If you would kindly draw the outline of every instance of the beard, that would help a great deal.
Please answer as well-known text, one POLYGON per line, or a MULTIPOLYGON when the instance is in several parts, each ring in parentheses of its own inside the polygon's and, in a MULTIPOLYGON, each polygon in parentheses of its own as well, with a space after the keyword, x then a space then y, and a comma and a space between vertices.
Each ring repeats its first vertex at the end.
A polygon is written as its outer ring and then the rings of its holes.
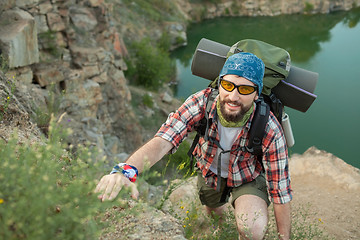
POLYGON ((219 99, 220 103, 220 110, 223 117, 226 121, 231 122, 240 122, 244 117, 247 112, 248 112, 252 105, 248 106, 244 106, 242 103, 219 99), (227 103, 231 103, 240 106, 240 111, 233 113, 229 113, 225 108, 225 104, 227 103))

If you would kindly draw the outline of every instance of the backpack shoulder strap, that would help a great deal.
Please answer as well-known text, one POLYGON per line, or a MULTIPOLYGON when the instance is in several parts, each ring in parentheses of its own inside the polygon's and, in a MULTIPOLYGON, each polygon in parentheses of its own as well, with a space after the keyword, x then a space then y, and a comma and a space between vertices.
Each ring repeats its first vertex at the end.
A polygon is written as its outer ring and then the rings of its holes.
POLYGON ((258 161, 260 161, 262 167, 263 167, 262 158, 262 141, 264 136, 266 124, 267 124, 270 112, 270 108, 269 106, 264 100, 261 95, 257 101, 256 102, 256 107, 253 119, 251 125, 249 133, 249 137, 248 146, 246 146, 246 150, 256 156, 258 161))
POLYGON ((201 136, 206 138, 207 140, 208 136, 208 132, 210 124, 209 118, 209 114, 212 106, 218 94, 218 89, 213 89, 210 94, 207 100, 205 109, 204 118, 202 118, 199 124, 195 129, 197 133, 188 152, 188 156, 192 159, 190 165, 192 169, 193 166, 193 152, 201 136))
POLYGON ((270 111, 272 112, 279 122, 280 124, 283 116, 284 106, 282 103, 272 91, 269 95, 262 95, 264 99, 264 100, 270 107, 270 111))

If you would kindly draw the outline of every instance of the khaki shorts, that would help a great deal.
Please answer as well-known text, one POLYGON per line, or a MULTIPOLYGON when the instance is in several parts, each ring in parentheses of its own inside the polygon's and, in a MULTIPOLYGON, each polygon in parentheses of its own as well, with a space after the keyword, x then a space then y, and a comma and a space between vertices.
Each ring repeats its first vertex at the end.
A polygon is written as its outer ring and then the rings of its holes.
POLYGON ((206 185, 205 181, 201 174, 202 173, 198 173, 198 180, 197 184, 199 192, 199 197, 202 204, 207 206, 211 208, 216 208, 226 204, 229 200, 230 194, 232 198, 231 203, 233 207, 236 199, 241 196, 248 194, 257 196, 263 199, 267 203, 268 207, 270 204, 265 178, 263 174, 260 175, 251 182, 243 184, 241 186, 233 188, 228 188, 226 185, 227 179, 222 178, 220 192, 218 192, 214 189, 206 185))

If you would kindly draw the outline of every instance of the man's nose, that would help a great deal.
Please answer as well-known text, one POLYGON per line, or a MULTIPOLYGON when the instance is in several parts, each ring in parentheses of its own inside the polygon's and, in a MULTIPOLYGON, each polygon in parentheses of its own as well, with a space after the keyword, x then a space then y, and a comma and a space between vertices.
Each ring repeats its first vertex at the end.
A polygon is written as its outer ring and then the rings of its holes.
POLYGON ((238 101, 240 98, 240 94, 236 88, 231 92, 229 94, 229 99, 232 101, 238 101))

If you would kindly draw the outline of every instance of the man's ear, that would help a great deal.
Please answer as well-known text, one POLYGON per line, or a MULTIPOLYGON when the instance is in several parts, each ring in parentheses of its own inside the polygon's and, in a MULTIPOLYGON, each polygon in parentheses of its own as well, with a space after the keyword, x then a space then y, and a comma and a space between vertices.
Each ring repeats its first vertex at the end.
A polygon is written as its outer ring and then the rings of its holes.
POLYGON ((259 97, 257 92, 256 95, 254 99, 254 101, 258 100, 259 97))

